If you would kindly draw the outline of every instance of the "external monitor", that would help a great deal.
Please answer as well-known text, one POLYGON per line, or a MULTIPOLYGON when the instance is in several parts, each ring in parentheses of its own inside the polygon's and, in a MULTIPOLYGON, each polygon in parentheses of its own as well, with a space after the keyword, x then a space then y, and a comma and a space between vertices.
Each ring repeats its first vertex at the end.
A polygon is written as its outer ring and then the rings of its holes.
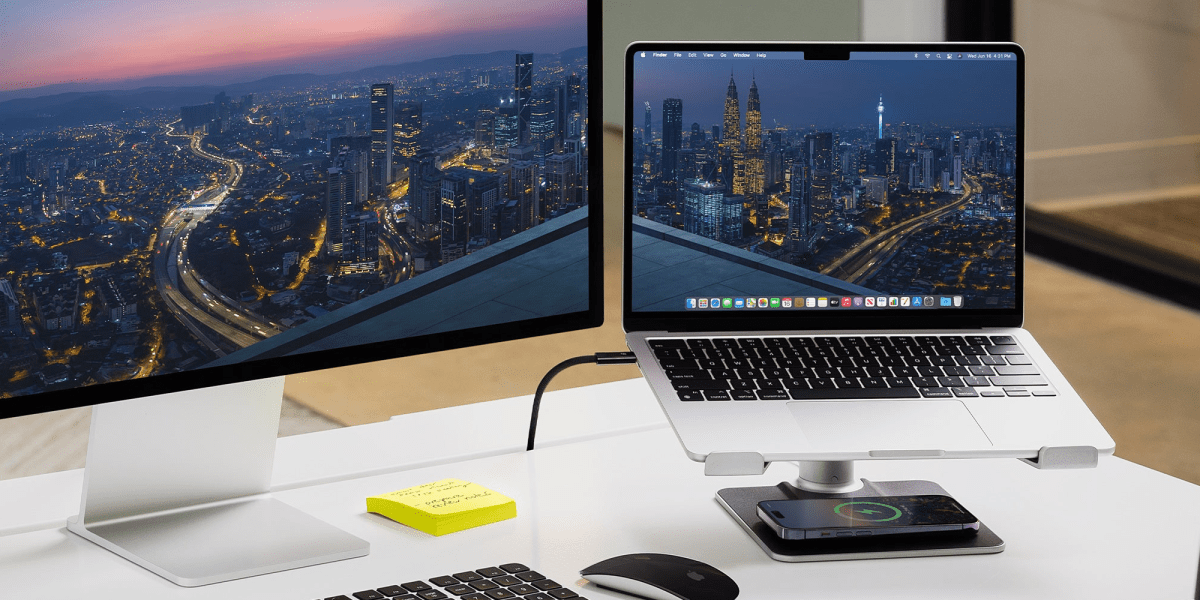
POLYGON ((283 5, 257 1, 203 3, 16 3, 0 23, 0 207, 0 418, 95 404, 82 508, 68 529, 181 585, 199 585, 365 554, 368 544, 268 497, 284 374, 597 326, 602 322, 600 140, 599 111, 599 0, 497 2, 361 1, 283 5))

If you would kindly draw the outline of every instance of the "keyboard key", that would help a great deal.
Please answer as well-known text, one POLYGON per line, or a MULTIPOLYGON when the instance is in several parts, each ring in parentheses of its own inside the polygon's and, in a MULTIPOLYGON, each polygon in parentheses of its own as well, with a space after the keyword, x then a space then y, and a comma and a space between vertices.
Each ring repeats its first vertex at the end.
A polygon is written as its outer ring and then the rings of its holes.
POLYGON ((438 590, 428 590, 430 591, 418 592, 416 595, 423 600, 444 600, 450 597, 438 590))
POLYGON ((940 387, 936 379, 931 377, 913 377, 911 380, 912 385, 921 388, 925 388, 940 387))
POLYGON ((984 397, 1001 397, 1005 396, 1004 391, 1000 389, 988 389, 984 390, 980 390, 980 395, 984 397))
MULTIPOLYGON (((483 592, 500 587, 495 583, 486 579, 481 580, 472 582, 468 584, 477 591, 483 592)), ((482 570, 477 571, 483 574, 482 570)))
POLYGON ((511 586, 520 584, 521 580, 511 575, 507 575, 499 577, 493 578, 493 582, 503 586, 511 586))
POLYGON ((707 370, 699 368, 693 369, 663 369, 666 375, 671 381, 692 380, 708 380, 712 378, 707 370))
POLYGON ((517 574, 516 576, 523 581, 530 582, 546 579, 545 576, 535 571, 530 571, 522 572, 517 574))
POLYGON ((504 588, 499 588, 492 590, 488 590, 485 595, 494 600, 506 600, 518 597, 514 593, 504 588))
POLYGON ((678 391, 696 391, 708 389, 729 389, 729 383, 725 380, 700 379, 694 380, 680 380, 672 381, 672 386, 678 391))
POLYGON ((803 390, 793 390, 789 392, 792 399, 799 400, 832 399, 864 399, 887 398, 919 398, 920 395, 915 387, 892 387, 890 388, 846 388, 840 389, 834 388, 803 390))
POLYGON ((455 595, 456 596, 461 596, 473 593, 476 591, 468 585, 460 583, 444 587, 445 591, 455 595))
MULTIPOLYGON (((1025 355, 1010 355, 1003 357, 1007 359, 1007 364, 1014 365, 1028 365, 1033 364, 1032 359, 1025 355)), ((1000 358, 999 356, 994 358, 1000 358)))
POLYGON ((454 577, 450 576, 444 576, 440 577, 431 578, 429 581, 435 585, 442 587, 453 585, 460 583, 460 580, 454 577))
POLYGON ((958 377, 972 375, 973 373, 965 367, 955 366, 948 366, 943 368, 943 370, 946 376, 951 376, 958 377))
POLYGON ((578 594, 566 588, 561 588, 557 589, 551 590, 547 593, 553 598, 562 600, 578 598, 578 594))
POLYGON ((969 387, 952 387, 951 390, 956 397, 978 397, 978 393, 973 388, 969 387))
POLYGON ((987 352, 983 346, 970 345, 970 346, 959 347, 963 355, 979 355, 981 356, 987 354, 987 352))
POLYGON ((433 588, 421 580, 412 582, 401 584, 401 587, 410 592, 418 592, 430 590, 433 588))
POLYGON ((1009 355, 1024 354, 1023 350, 1020 347, 1008 345, 1002 346, 991 345, 983 347, 989 355, 1009 355))
MULTIPOLYGON (((1006 374, 993 370, 992 367, 985 365, 976 365, 976 366, 967 367, 971 376, 992 376, 998 374, 1006 374)), ((1015 375, 1020 373, 1011 373, 1015 375)))
POLYGON ((1016 345, 1016 340, 1011 336, 992 336, 990 339, 991 343, 995 345, 1016 345))
POLYGON ((750 390, 733 390, 729 392, 733 401, 753 401, 758 399, 756 393, 750 390))
POLYGON ((375 590, 366 590, 364 591, 356 592, 351 595, 358 600, 383 600, 386 596, 375 590))
MULTIPOLYGON (((701 393, 706 401, 728 401, 732 399, 729 390, 702 390, 701 393)), ((495 580, 500 582, 500 577, 495 580)), ((510 584, 506 584, 502 583, 502 585, 512 585, 510 584)))
POLYGON ((991 385, 990 381, 987 377, 979 376, 963 377, 965 385, 973 387, 988 387, 991 385))
POLYGON ((979 365, 983 364, 981 357, 973 355, 969 355, 965 356, 959 356, 954 359, 957 365, 970 367, 971 366, 979 365))
POLYGON ((1048 382, 1042 376, 996 376, 989 378, 992 384, 996 386, 1039 386, 1048 385, 1048 382))
POLYGON ((524 596, 523 600, 552 600, 552 597, 547 594, 543 592, 539 592, 531 595, 524 596))
POLYGON ((1031 395, 1029 391, 1024 389, 1009 388, 1005 388, 1005 392, 1008 396, 1013 397, 1027 397, 1031 395))
POLYGON ((884 388, 888 387, 884 380, 881 378, 874 378, 869 377, 865 378, 861 378, 860 381, 861 385, 865 388, 884 388))
POLYGON ((1057 395, 1056 391, 1052 388, 1048 387, 1040 387, 1031 389, 1033 396, 1043 397, 1048 396, 1055 396, 1057 395))
POLYGON ((858 389, 863 387, 858 381, 857 379, 851 378, 835 378, 834 381, 835 385, 840 389, 858 389))
POLYGON ((704 401, 705 399, 702 392, 698 390, 688 390, 684 391, 678 391, 677 396, 680 401, 688 402, 697 401, 704 401))
POLYGON ((888 387, 896 388, 897 387, 912 387, 911 381, 906 377, 892 377, 888 378, 885 378, 885 382, 887 383, 888 387))
POLYGON ((562 586, 553 580, 547 579, 536 581, 531 584, 540 590, 545 591, 561 588, 562 586))
POLYGON ((943 376, 943 370, 939 367, 917 367, 917 372, 923 377, 936 377, 943 376))
POLYGON ((963 381, 961 377, 941 377, 936 379, 940 387, 945 387, 949 388, 958 387, 963 387, 966 385, 963 381))
POLYGON ((767 389, 765 390, 759 390, 757 394, 760 400, 787 400, 791 399, 788 392, 782 389, 767 389))
POLYGON ((985 355, 978 357, 982 364, 994 366, 1008 364, 1017 364, 1010 361, 1014 358, 1021 359, 1026 358, 1023 356, 1012 356, 1008 357, 1010 360, 1006 362, 1005 357, 985 355))
POLYGON ((953 396, 952 392, 948 388, 934 387, 924 387, 919 390, 922 396, 928 398, 949 398, 953 396))
POLYGON ((650 348, 654 349, 665 348, 683 348, 688 346, 686 340, 680 339, 652 339, 647 342, 650 348))
POLYGON ((510 586, 508 590, 518 595, 523 596, 538 593, 538 590, 530 585, 526 584, 517 584, 519 585, 510 586))
POLYGON ((399 586, 393 585, 392 586, 379 587, 377 591, 383 594, 388 597, 400 596, 408 592, 399 586))
POLYGON ((1009 366, 999 366, 995 367, 995 374, 1000 375, 1039 375, 1040 373, 1038 369, 1032 365, 1023 365, 1009 366))

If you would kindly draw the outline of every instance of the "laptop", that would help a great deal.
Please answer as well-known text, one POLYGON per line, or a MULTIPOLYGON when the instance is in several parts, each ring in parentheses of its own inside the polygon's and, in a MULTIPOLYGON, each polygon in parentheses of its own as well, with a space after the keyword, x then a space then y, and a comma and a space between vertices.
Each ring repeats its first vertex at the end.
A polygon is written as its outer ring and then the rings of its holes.
POLYGON ((1016 457, 1047 466, 1087 466, 1114 450, 1114 442, 1022 323, 1024 54, 1016 44, 864 44, 647 42, 630 45, 625 55, 625 233, 623 323, 631 350, 691 459, 706 462, 706 472, 752 472, 773 461, 845 461, 866 459, 1016 457))

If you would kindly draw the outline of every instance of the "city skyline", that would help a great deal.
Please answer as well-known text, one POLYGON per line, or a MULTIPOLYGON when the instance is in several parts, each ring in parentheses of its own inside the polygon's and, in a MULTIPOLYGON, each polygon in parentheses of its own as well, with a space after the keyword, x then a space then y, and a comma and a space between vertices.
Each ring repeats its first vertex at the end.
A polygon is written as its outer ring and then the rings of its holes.
POLYGON ((173 85, 196 84, 202 76, 213 86, 290 73, 328 74, 439 57, 502 50, 557 52, 586 39, 586 6, 542 0, 488 8, 489 14, 481 17, 479 5, 458 0, 452 2, 353 0, 341 3, 291 2, 292 10, 281 10, 276 6, 228 2, 180 5, 157 2, 84 4, 67 1, 5 4, 0 32, 6 46, 6 67, 0 75, 0 99, 22 96, 16 92, 52 86, 57 90, 96 89, 97 84, 119 87, 121 82, 145 83, 149 79, 174 79, 173 85), (53 19, 53 35, 46 35, 46 19, 53 19))
MULTIPOLYGON (((685 128, 696 122, 704 128, 723 123, 727 90, 731 74, 740 91, 755 82, 763 99, 762 113, 763 130, 777 126, 831 128, 876 127, 878 101, 881 94, 888 109, 884 116, 884 128, 901 123, 936 123, 946 125, 985 124, 1011 127, 1016 121, 1015 61, 826 61, 686 59, 635 59, 636 81, 633 100, 634 106, 660 106, 664 98, 682 98, 685 128)), ((661 123, 661 114, 655 114, 654 123, 661 123)), ((744 100, 747 92, 738 91, 744 100)))

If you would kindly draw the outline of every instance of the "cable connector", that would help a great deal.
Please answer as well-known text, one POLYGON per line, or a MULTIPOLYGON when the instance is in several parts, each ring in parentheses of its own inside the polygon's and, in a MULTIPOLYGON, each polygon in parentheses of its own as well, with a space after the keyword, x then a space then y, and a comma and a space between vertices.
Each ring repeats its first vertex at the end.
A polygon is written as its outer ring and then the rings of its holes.
POLYGON ((534 446, 536 430, 542 395, 552 379, 560 372, 572 366, 583 364, 618 365, 636 363, 636 356, 631 352, 600 352, 592 355, 586 355, 568 359, 556 365, 550 369, 540 382, 534 394, 527 446, 527 451, 533 450, 534 446))
POLYGON ((594 355, 596 363, 601 365, 618 364, 636 364, 636 356, 631 352, 599 352, 594 355))

